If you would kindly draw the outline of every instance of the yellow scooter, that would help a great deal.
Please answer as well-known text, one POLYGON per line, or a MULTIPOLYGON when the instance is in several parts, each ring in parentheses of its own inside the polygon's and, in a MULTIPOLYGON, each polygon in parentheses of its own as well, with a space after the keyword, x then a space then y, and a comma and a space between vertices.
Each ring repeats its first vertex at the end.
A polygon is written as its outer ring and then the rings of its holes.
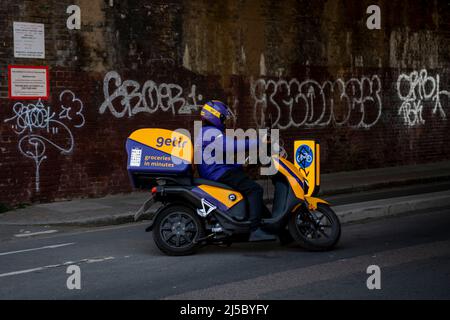
MULTIPOLYGON (((153 128, 137 130, 130 135, 127 141, 128 163, 127 167, 134 186, 151 189, 151 197, 135 215, 136 220, 156 202, 162 203, 158 210, 150 214, 151 224, 145 231, 153 231, 153 238, 159 250, 169 255, 185 255, 194 253, 202 245, 214 243, 229 245, 234 242, 248 241, 250 230, 250 223, 247 219, 246 201, 242 195, 228 186, 214 181, 192 177, 192 166, 193 146, 189 137, 174 131, 153 128), (178 161, 173 161, 176 156, 178 161)), ((306 196, 309 187, 304 173, 283 157, 272 156, 273 163, 278 170, 271 178, 274 185, 274 193, 272 209, 262 221, 262 229, 279 237, 284 242, 294 241, 307 250, 328 250, 334 247, 339 240, 341 232, 339 219, 326 201, 314 197, 306 196)))

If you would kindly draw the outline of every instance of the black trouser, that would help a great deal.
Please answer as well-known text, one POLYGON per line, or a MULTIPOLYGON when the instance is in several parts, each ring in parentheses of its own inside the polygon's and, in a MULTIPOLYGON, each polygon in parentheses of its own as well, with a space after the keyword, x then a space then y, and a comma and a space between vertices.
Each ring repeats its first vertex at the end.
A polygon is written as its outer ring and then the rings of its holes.
POLYGON ((233 169, 228 171, 219 178, 218 181, 225 184, 242 193, 246 200, 248 206, 249 220, 251 223, 251 228, 252 230, 256 229, 260 222, 264 206, 263 197, 264 190, 260 185, 248 177, 245 172, 241 169, 233 169))

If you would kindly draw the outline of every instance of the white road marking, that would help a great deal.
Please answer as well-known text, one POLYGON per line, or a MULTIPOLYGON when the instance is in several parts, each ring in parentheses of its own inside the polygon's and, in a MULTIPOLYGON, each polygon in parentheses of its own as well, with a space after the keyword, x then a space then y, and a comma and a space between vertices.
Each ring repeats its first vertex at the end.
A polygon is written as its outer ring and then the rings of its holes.
POLYGON ((105 261, 114 259, 114 257, 104 257, 106 258, 94 259, 86 259, 86 261, 84 262, 88 263, 92 263, 105 261))
POLYGON ((71 245, 76 244, 74 243, 62 243, 64 244, 59 244, 46 246, 35 248, 26 249, 14 251, 0 253, 0 256, 2 256, 20 253, 35 251, 47 249, 53 249, 71 245))
MULTIPOLYGON (((29 269, 17 271, 6 273, 0 274, 0 277, 4 277, 17 275, 22 274, 33 272, 40 271, 45 269, 45 267, 39 267, 37 268, 29 269)), ((48 265, 47 267, 49 267, 48 265)))
POLYGON ((16 237, 26 237, 38 235, 45 234, 49 234, 58 232, 58 230, 45 230, 47 231, 43 231, 32 233, 23 233, 13 235, 16 237))
POLYGON ((77 261, 69 261, 59 264, 54 265, 50 265, 29 269, 14 271, 0 274, 0 278, 5 277, 18 275, 23 274, 30 273, 38 271, 42 271, 48 269, 56 268, 74 264, 87 263, 93 263, 106 261, 115 259, 115 257, 105 257, 101 258, 96 258, 84 259, 77 261))
POLYGON ((47 238, 46 236, 45 239, 50 239, 54 238, 71 236, 88 234, 93 233, 100 232, 117 230, 122 229, 135 228, 139 227, 140 229, 149 224, 149 220, 143 220, 145 221, 136 222, 132 224, 117 225, 98 227, 93 228, 89 229, 83 229, 83 227, 80 227, 81 231, 75 231, 59 232, 54 234, 50 234, 47 238))

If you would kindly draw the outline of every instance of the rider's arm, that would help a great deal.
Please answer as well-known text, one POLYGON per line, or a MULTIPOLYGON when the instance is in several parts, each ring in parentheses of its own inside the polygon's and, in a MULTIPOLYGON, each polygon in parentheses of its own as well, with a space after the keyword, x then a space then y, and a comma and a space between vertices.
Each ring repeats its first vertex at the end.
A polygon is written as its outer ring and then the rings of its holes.
POLYGON ((260 142, 256 139, 234 139, 234 141, 233 142, 229 142, 225 135, 223 133, 219 135, 215 138, 217 139, 219 144, 222 143, 223 146, 223 150, 227 150, 228 152, 228 148, 227 143, 231 143, 234 152, 246 152, 257 148, 260 142))

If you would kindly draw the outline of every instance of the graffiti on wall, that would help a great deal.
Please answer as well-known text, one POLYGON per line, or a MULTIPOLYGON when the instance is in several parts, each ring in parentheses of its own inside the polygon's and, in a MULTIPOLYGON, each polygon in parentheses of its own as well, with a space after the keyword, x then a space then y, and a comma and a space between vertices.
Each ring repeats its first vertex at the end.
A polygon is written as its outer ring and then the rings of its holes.
POLYGON ((305 127, 322 127, 330 125, 339 126, 345 126, 368 129, 377 123, 382 113, 381 82, 377 74, 370 77, 352 78, 346 81, 340 78, 334 81, 328 81, 320 82, 309 79, 302 82, 295 78, 288 80, 283 79, 273 80, 261 78, 251 83, 251 96, 254 102, 253 109, 254 119, 259 127, 268 127, 283 129, 305 127))
MULTIPOLYGON (((260 78, 255 81, 251 81, 250 90, 253 106, 253 117, 258 127, 269 127, 281 129, 298 128, 313 128, 330 126, 369 129, 378 123, 382 115, 382 85, 379 75, 353 77, 347 80, 341 78, 321 82, 311 79, 301 81, 296 78, 286 79, 274 79, 260 78)), ((123 80, 116 71, 110 71, 104 76, 103 87, 104 100, 99 109, 101 114, 108 111, 116 118, 130 117, 139 113, 169 112, 173 115, 197 113, 202 105, 203 96, 197 93, 197 86, 193 83, 188 90, 175 83, 157 83, 149 79, 142 84, 133 80, 123 80)), ((404 124, 411 127, 426 123, 423 114, 425 105, 430 104, 431 114, 446 120, 443 97, 450 97, 450 91, 440 90, 440 79, 438 74, 434 77, 428 75, 427 69, 406 74, 401 74, 397 81, 397 95, 401 102, 398 112, 404 124)))
POLYGON ((75 96, 73 92, 69 90, 63 90, 59 96, 59 108, 52 109, 52 107, 47 105, 40 99, 35 103, 28 103, 18 102, 13 105, 13 116, 3 121, 9 123, 11 127, 19 137, 18 148, 21 153, 26 157, 32 159, 35 165, 35 190, 39 193, 40 187, 40 167, 42 162, 47 158, 46 151, 47 147, 52 147, 62 154, 67 155, 73 151, 74 145, 74 139, 71 128, 80 128, 84 126, 85 120, 83 113, 83 102, 75 96))
POLYGON ((198 111, 201 106, 198 102, 203 99, 202 95, 197 93, 197 89, 195 83, 191 86, 190 91, 187 95, 180 85, 172 83, 160 83, 158 84, 151 80, 145 81, 143 85, 136 81, 132 80, 122 80, 121 76, 115 71, 110 71, 104 76, 103 88, 104 100, 99 109, 100 115, 108 111, 114 116, 118 118, 129 117, 139 113, 154 113, 158 111, 169 112, 173 114, 190 114, 194 111, 198 111))
POLYGON ((425 124, 424 115, 426 107, 430 107, 432 116, 437 116, 444 120, 446 119, 446 113, 442 104, 442 100, 445 96, 450 98, 450 92, 445 90, 440 90, 440 77, 438 73, 435 77, 429 76, 426 68, 419 71, 414 71, 408 74, 402 74, 398 77, 397 86, 396 85, 398 97, 401 101, 401 104, 398 113, 402 118, 404 124, 410 127, 419 126, 425 124))

